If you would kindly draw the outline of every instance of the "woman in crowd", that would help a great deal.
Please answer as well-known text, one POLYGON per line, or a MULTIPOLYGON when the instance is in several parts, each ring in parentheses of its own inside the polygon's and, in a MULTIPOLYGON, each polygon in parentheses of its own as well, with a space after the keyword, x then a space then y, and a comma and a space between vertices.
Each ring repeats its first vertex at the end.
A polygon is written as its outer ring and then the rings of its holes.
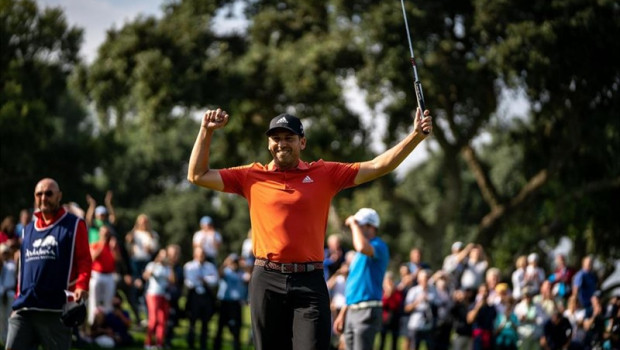
POLYGON ((396 287, 393 273, 389 271, 384 275, 382 304, 383 308, 382 317, 382 326, 380 334, 380 349, 383 350, 385 345, 388 332, 391 336, 391 349, 396 350, 400 328, 400 312, 402 308, 403 299, 403 295, 396 287))
POLYGON ((128 299, 133 309, 144 309, 144 301, 143 297, 145 280, 143 278, 143 273, 146 266, 153 258, 155 253, 159 247, 159 235, 151 228, 151 224, 149 218, 146 214, 139 214, 136 220, 133 229, 125 236, 130 263, 133 281, 128 299))
POLYGON ((88 303, 88 316, 89 324, 93 324, 96 309, 100 308, 104 314, 112 310, 112 303, 116 290, 116 272, 117 242, 116 238, 112 237, 112 233, 108 225, 102 225, 99 229, 99 240, 90 246, 90 251, 93 262, 90 283, 89 287, 90 291, 88 303))
POLYGON ((153 335, 156 339, 156 346, 160 349, 164 347, 164 343, 169 310, 169 305, 167 293, 168 286, 175 282, 175 276, 167 257, 167 253, 165 249, 161 249, 153 261, 148 263, 143 274, 143 278, 148 281, 146 293, 146 299, 148 311, 148 325, 145 340, 145 347, 151 348, 153 343, 153 335))
POLYGON ((514 313, 514 301, 512 298, 508 298, 503 305, 503 312, 498 314, 495 321, 495 329, 494 333, 495 337, 495 350, 517 350, 517 345, 519 338, 517 330, 519 323, 517 317, 514 313))

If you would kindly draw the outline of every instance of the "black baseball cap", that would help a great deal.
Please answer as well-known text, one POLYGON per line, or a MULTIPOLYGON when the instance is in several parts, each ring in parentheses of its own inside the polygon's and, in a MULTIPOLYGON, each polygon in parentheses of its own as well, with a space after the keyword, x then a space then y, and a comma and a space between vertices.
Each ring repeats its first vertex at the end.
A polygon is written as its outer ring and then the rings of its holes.
POLYGON ((285 129, 290 131, 297 135, 304 137, 304 131, 303 126, 299 118, 289 114, 285 114, 281 114, 273 118, 270 123, 269 128, 265 133, 268 137, 275 129, 285 129))

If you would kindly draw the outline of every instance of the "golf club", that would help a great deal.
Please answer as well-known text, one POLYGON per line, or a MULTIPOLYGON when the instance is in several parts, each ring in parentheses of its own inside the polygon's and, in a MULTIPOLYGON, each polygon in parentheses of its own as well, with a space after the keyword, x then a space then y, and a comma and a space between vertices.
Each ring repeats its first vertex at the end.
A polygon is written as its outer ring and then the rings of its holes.
MULTIPOLYGON (((415 59, 409 28, 407 17, 405 9, 404 0, 401 0, 401 4, 403 15, 407 36, 410 52, 410 61, 412 65, 413 70, 414 84, 414 88, 416 96, 418 106, 421 112, 423 118, 424 118, 425 104, 421 81, 420 83, 419 79, 415 59)), ((423 133, 428 134, 428 131, 423 133)))

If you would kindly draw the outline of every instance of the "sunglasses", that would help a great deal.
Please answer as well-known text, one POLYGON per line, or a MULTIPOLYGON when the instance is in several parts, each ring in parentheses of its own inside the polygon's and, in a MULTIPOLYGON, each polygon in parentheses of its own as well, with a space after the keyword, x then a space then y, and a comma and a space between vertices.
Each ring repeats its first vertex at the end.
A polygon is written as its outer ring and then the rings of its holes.
POLYGON ((54 195, 54 192, 52 190, 48 190, 46 191, 36 192, 35 195, 37 197, 42 197, 44 194, 46 197, 50 197, 54 195))

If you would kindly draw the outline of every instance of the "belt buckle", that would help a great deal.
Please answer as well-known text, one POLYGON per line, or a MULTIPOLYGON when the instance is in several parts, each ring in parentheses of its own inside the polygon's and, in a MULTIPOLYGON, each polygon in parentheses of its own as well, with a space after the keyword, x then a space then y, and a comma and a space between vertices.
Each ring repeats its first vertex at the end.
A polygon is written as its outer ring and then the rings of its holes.
POLYGON ((291 273, 291 272, 286 270, 286 266, 289 265, 294 265, 292 264, 282 263, 280 266, 280 272, 283 273, 291 273))

